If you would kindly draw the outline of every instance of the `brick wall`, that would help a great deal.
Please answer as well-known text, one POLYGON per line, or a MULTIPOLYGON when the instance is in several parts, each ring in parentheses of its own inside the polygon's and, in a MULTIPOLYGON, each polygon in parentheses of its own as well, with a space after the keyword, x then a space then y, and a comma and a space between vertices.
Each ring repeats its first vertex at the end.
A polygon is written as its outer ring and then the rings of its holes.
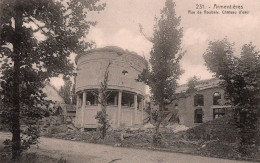
POLYGON ((221 103, 224 104, 224 90, 220 88, 216 87, 212 87, 214 88, 210 88, 198 91, 197 94, 202 94, 204 97, 204 105, 202 106, 194 106, 194 99, 195 93, 193 93, 186 97, 185 98, 181 98, 177 100, 173 101, 174 102, 166 107, 170 109, 175 108, 175 105, 178 104, 179 113, 180 119, 180 123, 186 125, 184 126, 192 127, 197 125, 198 124, 194 123, 194 113, 195 109, 199 108, 203 108, 202 109, 204 113, 203 118, 203 122, 207 122, 208 121, 213 120, 213 111, 211 108, 213 105, 213 95, 216 91, 217 92, 221 93, 221 103))

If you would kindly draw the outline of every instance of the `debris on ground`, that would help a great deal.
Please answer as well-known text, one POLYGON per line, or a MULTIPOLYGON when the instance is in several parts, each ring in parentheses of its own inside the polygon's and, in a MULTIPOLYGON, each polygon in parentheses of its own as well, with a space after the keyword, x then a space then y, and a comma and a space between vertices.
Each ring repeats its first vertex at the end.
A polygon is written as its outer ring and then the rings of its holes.
POLYGON ((184 125, 173 123, 175 124, 169 124, 165 127, 168 129, 174 130, 172 131, 175 133, 182 131, 185 131, 189 129, 189 128, 184 125))
POLYGON ((155 147, 153 144, 154 127, 152 124, 148 123, 141 128, 134 127, 130 128, 110 129, 108 130, 104 139, 101 139, 98 131, 93 130, 85 132, 81 132, 80 130, 73 129, 73 126, 66 126, 68 131, 64 132, 57 132, 46 135, 46 136, 64 139, 69 140, 81 141, 91 143, 103 144, 110 145, 118 147, 129 147, 145 149, 153 149, 165 151, 178 152, 193 154, 204 156, 213 157, 232 159, 241 159, 237 151, 238 147, 237 135, 237 131, 232 123, 229 123, 229 117, 224 117, 218 119, 214 121, 207 122, 200 125, 192 128, 188 128, 183 125, 174 124, 165 126, 160 128, 160 132, 162 136, 162 144, 155 147), (223 127, 225 123, 226 127, 223 127))
POLYGON ((59 116, 51 116, 43 118, 40 122, 41 132, 42 135, 50 135, 58 133, 65 133, 69 131, 75 131, 80 130, 76 127, 75 127, 73 123, 71 123, 65 122, 64 118, 65 117, 57 115, 59 116))
POLYGON ((70 130, 74 131, 79 130, 79 129, 72 124, 68 124, 67 126, 69 131, 70 130))
POLYGON ((144 125, 145 130, 146 129, 150 129, 155 127, 153 124, 149 123, 148 123, 144 125))

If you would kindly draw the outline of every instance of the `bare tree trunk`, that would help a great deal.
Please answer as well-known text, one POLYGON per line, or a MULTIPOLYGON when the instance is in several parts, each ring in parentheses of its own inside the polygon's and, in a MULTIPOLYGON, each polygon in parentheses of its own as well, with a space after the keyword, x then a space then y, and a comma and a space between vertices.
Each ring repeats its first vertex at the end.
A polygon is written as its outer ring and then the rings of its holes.
POLYGON ((107 121, 107 115, 106 111, 107 107, 107 100, 110 94, 107 92, 108 88, 109 69, 109 67, 111 64, 110 60, 109 63, 106 69, 104 76, 104 80, 105 81, 101 82, 101 88, 100 90, 101 96, 100 98, 98 94, 99 100, 100 105, 101 103, 102 110, 101 108, 101 113, 99 119, 99 121, 101 122, 102 128, 101 126, 101 131, 102 139, 104 139, 106 135, 106 132, 109 126, 107 125, 109 125, 107 121))
POLYGON ((257 124, 257 138, 256 142, 257 146, 257 153, 259 153, 260 151, 260 102, 258 102, 258 109, 257 124))
POLYGON ((11 118, 12 124, 12 157, 15 159, 19 157, 20 157, 21 140, 20 137, 20 108, 19 101, 20 103, 19 94, 19 83, 16 78, 18 77, 19 69, 17 65, 17 63, 15 63, 14 66, 15 71, 13 75, 14 79, 13 96, 13 107, 11 112, 12 116, 11 114, 12 120, 11 118))
POLYGON ((106 109, 106 103, 102 108, 102 113, 104 117, 104 123, 101 125, 103 125, 102 130, 103 128, 102 133, 102 139, 104 139, 106 135, 107 126, 107 122, 106 109))
POLYGON ((21 150, 20 125, 20 98, 19 91, 20 93, 19 87, 20 81, 19 76, 20 78, 20 66, 19 61, 20 63, 21 43, 22 21, 22 13, 20 9, 16 9, 15 22, 15 34, 13 43, 13 47, 15 56, 13 59, 14 64, 13 81, 13 90, 12 94, 13 102, 13 107, 11 111, 11 117, 12 127, 11 125, 12 133, 12 159, 16 159, 20 157, 21 150))
MULTIPOLYGON (((258 103, 258 107, 257 111, 258 109, 257 114, 257 136, 258 140, 257 138, 257 143, 256 143, 258 147, 260 146, 260 93, 257 98, 258 103)), ((260 148, 256 148, 258 149, 258 153, 260 149, 260 148)))
POLYGON ((161 144, 161 140, 160 129, 159 131, 161 123, 161 122, 162 121, 158 120, 155 125, 155 132, 153 138, 153 143, 156 147, 157 146, 161 144))
POLYGON ((161 138, 160 131, 159 131, 162 120, 162 114, 163 108, 163 104, 159 104, 159 108, 157 118, 155 124, 155 132, 153 136, 153 143, 156 147, 157 146, 161 144, 161 138))

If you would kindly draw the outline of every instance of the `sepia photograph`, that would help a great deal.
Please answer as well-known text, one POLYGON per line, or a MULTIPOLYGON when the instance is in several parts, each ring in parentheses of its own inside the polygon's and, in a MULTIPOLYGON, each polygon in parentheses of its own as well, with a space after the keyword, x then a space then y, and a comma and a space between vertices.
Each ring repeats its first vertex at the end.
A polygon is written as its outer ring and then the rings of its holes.
POLYGON ((247 163, 260 162, 260 0, 254 0, 0 0, 0 163, 247 163))

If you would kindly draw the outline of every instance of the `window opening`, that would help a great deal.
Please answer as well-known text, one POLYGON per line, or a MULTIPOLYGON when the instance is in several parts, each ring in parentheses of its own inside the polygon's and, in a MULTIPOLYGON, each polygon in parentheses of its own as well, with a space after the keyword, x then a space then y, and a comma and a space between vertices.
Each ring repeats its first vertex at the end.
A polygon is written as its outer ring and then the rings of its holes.
POLYGON ((122 106, 129 107, 134 107, 134 95, 126 92, 122 92, 122 106))
POLYGON ((203 123, 203 111, 200 107, 199 109, 195 109, 194 114, 194 123, 203 123))
POLYGON ((117 98, 118 98, 117 94, 118 96, 118 92, 114 91, 110 92, 108 92, 109 95, 107 99, 107 105, 118 105, 117 98))
POLYGON ((86 105, 97 105, 98 103, 98 99, 97 94, 98 96, 98 91, 94 91, 94 93, 89 91, 87 92, 86 105))
POLYGON ((196 94, 194 97, 194 106, 204 106, 204 96, 200 94, 196 94))

